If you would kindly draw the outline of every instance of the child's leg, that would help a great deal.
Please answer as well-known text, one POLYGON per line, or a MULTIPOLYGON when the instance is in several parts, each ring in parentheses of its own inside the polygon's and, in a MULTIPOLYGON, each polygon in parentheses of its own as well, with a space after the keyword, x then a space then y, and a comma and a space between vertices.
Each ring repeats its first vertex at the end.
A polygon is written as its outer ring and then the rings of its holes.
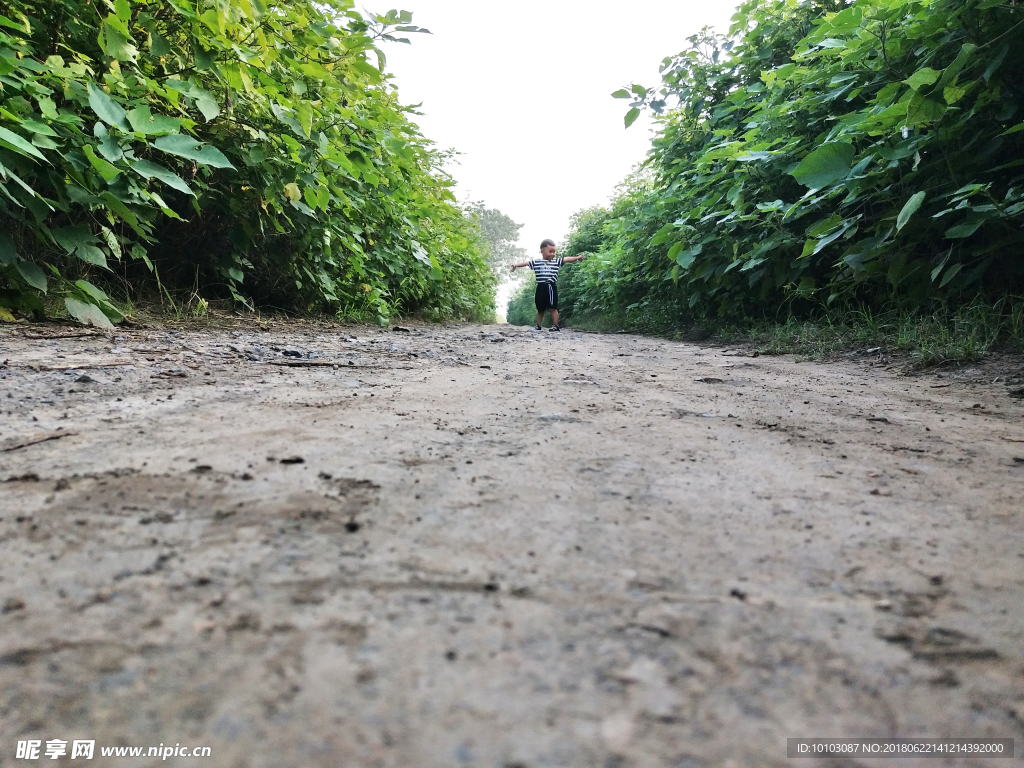
POLYGON ((551 309, 551 312, 553 324, 557 326, 559 323, 559 314, 557 309, 551 309))
POLYGON ((538 312, 536 316, 536 323, 534 323, 538 326, 542 325, 542 322, 544 313, 542 312, 538 312))

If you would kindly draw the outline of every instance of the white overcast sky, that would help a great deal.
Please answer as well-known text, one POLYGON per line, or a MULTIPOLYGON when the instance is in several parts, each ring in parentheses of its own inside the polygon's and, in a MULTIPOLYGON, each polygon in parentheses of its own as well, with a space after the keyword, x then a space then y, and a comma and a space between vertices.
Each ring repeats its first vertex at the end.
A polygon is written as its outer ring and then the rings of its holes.
POLYGON ((611 92, 633 81, 651 86, 660 82, 658 68, 663 58, 684 49, 686 38, 706 25, 726 32, 736 0, 631 0, 624 2, 569 0, 517 0, 514 4, 489 0, 391 0, 383 5, 364 7, 380 14, 393 7, 413 12, 413 24, 432 30, 430 35, 409 35, 413 45, 387 43, 384 49, 403 103, 421 105, 422 116, 413 117, 425 135, 441 148, 453 148, 462 154, 449 169, 458 183, 456 193, 460 200, 481 200, 489 207, 499 209, 523 226, 520 243, 532 258, 544 238, 562 239, 567 233, 570 215, 583 208, 606 202, 634 165, 643 160, 650 143, 651 122, 644 116, 627 130, 622 123, 629 102, 610 98, 611 92))

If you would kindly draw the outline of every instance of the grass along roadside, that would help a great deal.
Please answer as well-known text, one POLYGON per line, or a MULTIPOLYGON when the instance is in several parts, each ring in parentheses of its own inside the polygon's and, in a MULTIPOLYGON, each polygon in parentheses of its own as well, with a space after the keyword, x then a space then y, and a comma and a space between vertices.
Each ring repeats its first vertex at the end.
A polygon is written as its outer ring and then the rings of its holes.
POLYGON ((762 354, 795 354, 811 359, 823 359, 835 354, 877 347, 884 351, 906 353, 915 367, 922 367, 973 362, 996 350, 1024 353, 1024 297, 1008 297, 993 303, 977 301, 954 308, 939 306, 929 310, 837 308, 804 318, 790 316, 783 319, 752 319, 745 322, 727 322, 706 318, 684 327, 670 327, 650 321, 642 314, 620 317, 609 315, 573 316, 565 325, 590 332, 638 331, 672 338, 745 345, 762 354))

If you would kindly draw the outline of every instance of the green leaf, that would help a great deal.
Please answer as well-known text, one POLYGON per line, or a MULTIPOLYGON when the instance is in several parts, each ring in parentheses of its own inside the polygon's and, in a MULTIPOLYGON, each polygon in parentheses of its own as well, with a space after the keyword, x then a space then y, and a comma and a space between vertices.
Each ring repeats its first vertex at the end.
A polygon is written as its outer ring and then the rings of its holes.
POLYGON ((153 146, 164 152, 218 168, 230 168, 235 168, 220 150, 212 146, 202 144, 190 136, 182 134, 173 134, 158 138, 153 142, 153 146))
POLYGON ((921 206, 926 196, 926 192, 920 191, 911 196, 898 215, 897 220, 897 231, 901 231, 912 216, 921 206))
POLYGON ((834 214, 826 218, 809 227, 806 232, 808 236, 816 238, 821 237, 831 232, 840 227, 843 223, 842 217, 838 214, 834 214))
POLYGON ((931 282, 935 281, 944 268, 951 254, 951 250, 931 272, 930 277, 931 282))
POLYGON ((0 15, 0 26, 8 27, 22 33, 31 34, 31 28, 26 19, 21 23, 17 23, 4 16, 0 15))
POLYGON ((213 51, 209 51, 205 49, 197 43, 193 44, 196 68, 200 70, 207 70, 213 67, 215 60, 213 51))
POLYGON ((703 246, 701 243, 696 246, 682 251, 675 259, 677 265, 683 269, 689 269, 695 261, 697 256, 702 252, 703 246))
POLYGON ((47 278, 45 272, 35 263, 19 259, 16 263, 16 268, 20 275, 28 285, 44 293, 47 291, 47 278))
POLYGON ((943 98, 947 105, 953 105, 963 98, 963 97, 967 92, 967 88, 959 86, 946 86, 943 90, 943 98))
POLYGON ((951 228, 946 231, 944 236, 949 239, 963 239, 972 236, 980 227, 985 222, 981 221, 976 221, 958 225, 951 228))
POLYGON ((916 72, 910 77, 902 81, 909 86, 915 91, 918 91, 921 87, 934 84, 940 78, 940 73, 932 68, 924 67, 916 72))
POLYGON ((33 145, 41 149, 48 149, 55 150, 60 148, 60 145, 47 136, 44 135, 34 134, 32 140, 33 145))
POLYGON ((314 114, 312 108, 308 102, 302 100, 296 109, 296 115, 305 137, 309 137, 311 133, 314 114))
POLYGON ((112 162, 123 160, 124 154, 115 138, 112 135, 108 134, 102 138, 97 146, 101 155, 109 161, 112 162))
POLYGON ((13 241, 7 234, 0 232, 0 266, 11 266, 17 263, 18 257, 13 241))
POLYGON ((993 75, 1000 67, 1009 51, 1009 43, 1004 43, 998 50, 996 54, 989 60, 989 64, 983 74, 983 78, 987 84, 993 75))
POLYGON ((640 112, 639 108, 634 107, 628 111, 624 119, 625 128, 629 128, 636 120, 639 116, 640 112))
POLYGON ((152 162, 144 160, 138 160, 132 165, 132 169, 141 176, 146 179, 156 178, 171 187, 189 195, 194 196, 194 194, 185 181, 169 170, 152 162))
POLYGON ((210 95, 204 92, 204 94, 195 97, 196 105, 202 113, 207 123, 213 120, 219 115, 221 111, 219 106, 215 99, 210 95))
POLYGON ((277 103, 271 102, 271 109, 274 115, 283 123, 291 128, 294 133, 298 136, 305 138, 306 134, 302 126, 288 110, 277 103))
POLYGON ((803 159, 791 174, 802 184, 813 189, 820 189, 847 175, 851 167, 855 152, 852 144, 843 142, 830 142, 814 150, 803 159))
POLYGON ((100 197, 110 210, 119 216, 137 233, 144 236, 144 232, 140 229, 137 215, 130 210, 121 200, 108 191, 101 193, 100 197))
POLYGON ((317 209, 319 200, 316 189, 308 185, 303 191, 303 196, 308 206, 312 209, 317 209))
POLYGON ((176 132, 180 127, 180 121, 174 118, 162 115, 153 115, 149 107, 145 106, 133 109, 126 114, 133 131, 149 135, 161 135, 176 132))
POLYGON ((649 242, 649 246, 657 246, 670 239, 675 231, 675 226, 672 224, 666 224, 658 230, 649 242))
POLYGON ((152 273, 154 270, 154 266, 151 261, 145 248, 139 245, 133 245, 131 251, 132 259, 141 259, 152 273))
POLYGON ((79 245, 75 251, 75 255, 83 261, 103 268, 108 269, 107 261, 104 253, 101 249, 93 245, 79 245))
POLYGON ((124 315, 112 304, 107 294, 97 287, 85 280, 77 280, 75 285, 83 294, 100 308, 108 318, 115 322, 119 322, 124 319, 124 315))
POLYGON ((95 304, 89 303, 70 297, 65 297, 65 306, 70 316, 77 320, 85 325, 89 325, 101 328, 113 328, 113 325, 104 313, 95 304))
POLYGON ((960 272, 963 267, 963 264, 958 263, 949 268, 945 273, 939 285, 940 289, 943 287, 949 282, 960 272))
POLYGON ((57 243, 65 249, 68 253, 72 253, 79 247, 83 245, 90 245, 99 241, 87 225, 83 224, 75 225, 51 230, 51 233, 57 243))
POLYGON ((86 144, 82 146, 82 150, 91 164, 103 178, 105 182, 109 183, 120 174, 120 170, 107 161, 96 156, 92 146, 86 144))
POLYGON ((624 89, 619 89, 611 94, 612 98, 621 99, 632 98, 631 94, 628 90, 624 89))
POLYGON ((19 135, 7 129, 0 127, 0 146, 4 146, 20 154, 37 158, 46 161, 45 156, 34 146, 28 141, 19 135))
POLYGON ((962 45, 957 57, 943 72, 937 87, 941 89, 952 83, 959 73, 968 62, 978 46, 971 43, 966 43, 962 45))
POLYGON ((148 192, 150 197, 159 206, 163 214, 170 218, 181 220, 181 218, 174 210, 169 207, 159 194, 152 190, 148 192))
POLYGON ((171 47, 167 40, 155 31, 150 31, 150 51, 153 56, 159 57, 168 55, 172 53, 171 47))
POLYGON ((844 10, 838 13, 826 22, 828 29, 828 34, 845 34, 851 32, 861 25, 863 18, 863 12, 860 8, 852 7, 844 10))
POLYGON ((892 82, 880 89, 875 96, 874 103, 879 106, 886 107, 890 106, 894 97, 901 89, 901 84, 898 82, 892 82))
POLYGON ((50 120, 54 120, 58 119, 59 115, 57 111, 56 106, 52 99, 44 96, 38 99, 38 103, 40 112, 44 117, 50 120))
POLYGON ((32 119, 22 119, 20 122, 23 127, 35 134, 39 134, 54 137, 58 137, 58 134, 48 125, 32 119))
POLYGON ((913 126, 926 125, 941 119, 947 110, 946 105, 916 93, 910 102, 907 111, 907 125, 913 126))
POLYGON ((135 61, 138 51, 133 44, 132 39, 129 34, 125 22, 115 16, 107 16, 103 22, 98 40, 104 53, 112 59, 128 61, 135 61))
POLYGON ((290 201, 290 205, 297 210, 308 216, 312 218, 316 218, 315 212, 304 203, 300 201, 296 201, 292 200, 294 201, 290 201))
POLYGON ((88 85, 89 101, 90 106, 99 118, 108 125, 116 127, 126 132, 131 130, 126 119, 126 111, 102 90, 90 81, 88 85))
POLYGON ((818 240, 813 250, 811 255, 816 255, 826 248, 829 245, 847 232, 849 226, 844 226, 829 235, 818 240))
POLYGON ((111 253, 116 259, 120 260, 122 255, 121 245, 117 237, 109 227, 102 225, 101 230, 102 239, 111 253))

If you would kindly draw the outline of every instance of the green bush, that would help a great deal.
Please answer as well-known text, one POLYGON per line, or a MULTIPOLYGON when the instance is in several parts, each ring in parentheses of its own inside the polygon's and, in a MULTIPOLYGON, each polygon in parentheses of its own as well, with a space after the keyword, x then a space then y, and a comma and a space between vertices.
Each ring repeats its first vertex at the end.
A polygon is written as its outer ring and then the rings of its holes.
POLYGON ((406 12, 363 18, 348 0, 289 0, 271 7, 258 0, 8 0, 0 19, 0 307, 42 311, 41 293, 56 292, 76 319, 102 325, 121 316, 97 285, 118 274, 131 287, 146 280, 192 286, 243 302, 385 320, 391 313, 422 311, 434 317, 483 319, 493 316, 493 281, 478 227, 456 206, 439 157, 411 123, 390 84, 376 40, 418 30, 406 12))
POLYGON ((644 172, 630 180, 610 211, 578 225, 572 238, 587 231, 597 239, 600 255, 571 277, 564 293, 570 316, 620 316, 631 326, 655 329, 740 318, 803 316, 837 305, 929 310, 937 300, 954 307, 982 297, 990 303, 1023 287, 1024 127, 1020 106, 1024 93, 1024 8, 990 0, 930 0, 795 2, 788 0, 749 0, 740 6, 728 37, 706 30, 690 39, 688 49, 664 61, 660 88, 631 87, 612 95, 632 100, 627 126, 645 107, 663 113, 644 172))
POLYGON ((506 319, 509 324, 522 326, 535 324, 536 310, 534 300, 536 281, 532 271, 525 276, 510 298, 506 313, 506 319))

